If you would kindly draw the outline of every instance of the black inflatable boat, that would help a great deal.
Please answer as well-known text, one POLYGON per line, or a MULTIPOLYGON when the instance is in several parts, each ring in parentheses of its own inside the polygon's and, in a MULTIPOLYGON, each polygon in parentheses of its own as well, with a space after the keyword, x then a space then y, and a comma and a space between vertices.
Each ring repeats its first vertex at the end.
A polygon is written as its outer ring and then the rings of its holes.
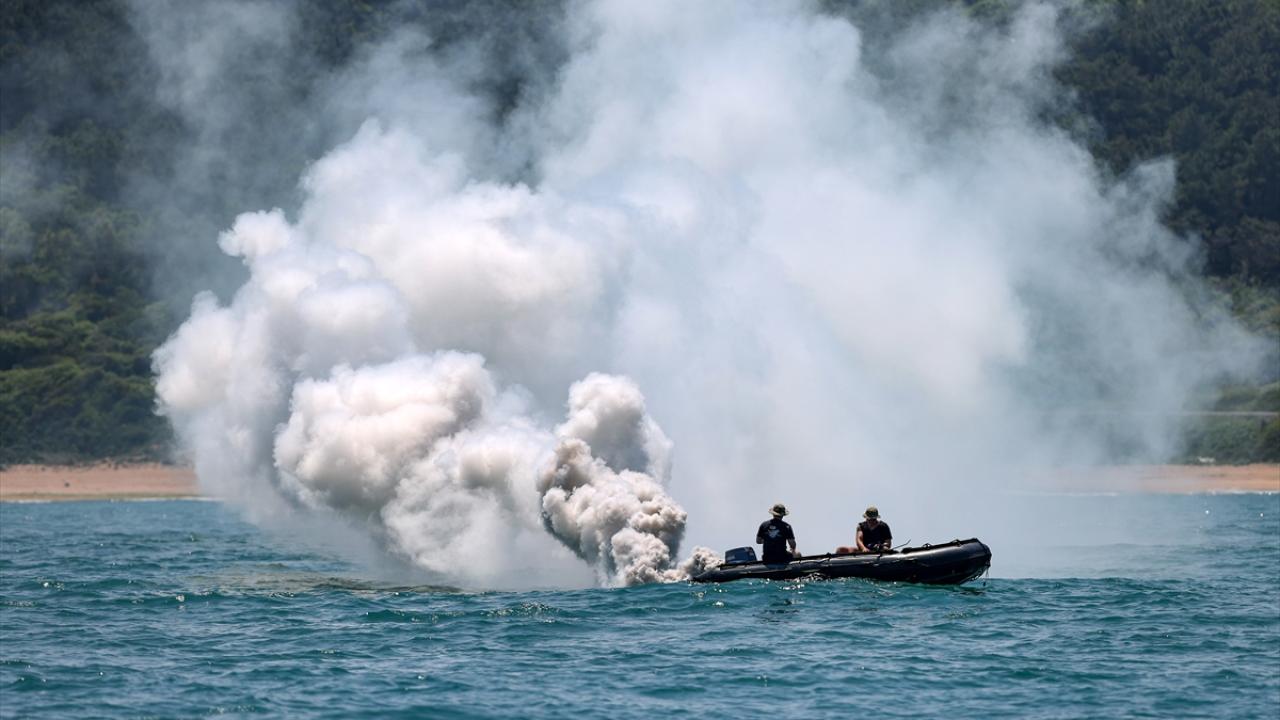
MULTIPOLYGON (((829 554, 800 557, 783 564, 767 564, 754 560, 754 548, 746 561, 728 562, 691 578, 695 582, 722 582, 750 578, 786 580, 804 577, 835 578, 853 577, 885 581, 937 584, 960 584, 982 575, 990 567, 991 553, 990 548, 976 538, 885 552, 838 555, 829 554)), ((731 550, 729 557, 737 560, 731 550)))

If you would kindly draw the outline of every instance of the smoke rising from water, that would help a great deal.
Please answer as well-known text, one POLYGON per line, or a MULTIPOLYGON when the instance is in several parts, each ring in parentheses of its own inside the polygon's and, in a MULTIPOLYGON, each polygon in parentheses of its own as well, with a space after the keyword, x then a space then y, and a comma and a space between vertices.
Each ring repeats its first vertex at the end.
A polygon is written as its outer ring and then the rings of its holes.
POLYGON ((484 52, 431 56, 404 33, 371 50, 332 82, 326 104, 366 118, 359 130, 309 168, 298 210, 247 212, 220 238, 222 250, 243 260, 251 277, 226 306, 201 295, 187 323, 156 354, 159 396, 209 491, 239 503, 262 522, 300 511, 352 526, 438 579, 466 585, 567 582, 582 558, 607 585, 675 579, 711 560, 704 550, 677 568, 685 537, 718 547, 747 544, 770 503, 785 499, 795 516, 802 551, 819 552, 848 542, 860 508, 873 502, 921 542, 985 533, 969 512, 1025 481, 1032 468, 1108 459, 1106 432, 1081 418, 1092 412, 1147 413, 1130 441, 1157 455, 1172 436, 1168 418, 1198 386, 1250 368, 1252 340, 1215 312, 1195 274, 1193 246, 1159 224, 1173 187, 1174 167, 1158 160, 1116 180, 1102 175, 1080 143, 1043 120, 1062 98, 1050 72, 1062 58, 1063 11, 1055 4, 1026 3, 1007 26, 988 27, 955 10, 925 15, 867 42, 861 22, 824 14, 807 4, 601 2, 570 4, 561 36, 566 61, 502 114, 474 86, 488 71, 484 52))

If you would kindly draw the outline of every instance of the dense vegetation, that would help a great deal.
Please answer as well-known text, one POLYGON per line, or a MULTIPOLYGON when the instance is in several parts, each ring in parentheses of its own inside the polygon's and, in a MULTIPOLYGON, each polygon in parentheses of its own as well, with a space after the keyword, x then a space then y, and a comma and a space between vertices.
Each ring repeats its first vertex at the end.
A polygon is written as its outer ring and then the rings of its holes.
MULTIPOLYGON (((290 204, 298 174, 332 139, 319 132, 281 144, 283 128, 208 164, 198 192, 173 193, 187 204, 157 204, 158 191, 192 181, 178 169, 197 129, 176 108, 157 99, 164 78, 124 0, 8 0, 0 6, 0 429, 0 462, 164 458, 171 438, 164 421, 155 416, 149 354, 185 316, 192 287, 235 288, 240 268, 215 253, 213 238, 241 210, 290 204), (271 174, 238 177, 236 154, 269 153, 278 159, 271 174)), ((1177 198, 1167 220, 1179 232, 1204 239, 1206 271, 1247 324, 1280 343, 1280 89, 1280 3, 1275 0, 1105 0, 1085 6, 1096 18, 1073 36, 1074 54, 1058 75, 1076 93, 1076 105, 1058 121, 1086 137, 1102 169, 1119 174, 1146 158, 1171 154, 1178 162, 1177 198)), ((386 33, 404 10, 390 1, 333 0, 299 4, 294 53, 273 77, 255 71, 254 57, 233 68, 245 117, 265 128, 272 108, 305 104, 323 73, 346 62, 362 43, 386 33)), ((1210 419, 1188 431, 1185 456, 1214 455, 1219 461, 1280 460, 1280 421, 1252 418, 1210 419)), ((1274 385, 1232 389, 1217 400, 1217 410, 1280 411, 1280 393, 1274 385)), ((445 2, 410 19, 446 28, 442 38, 478 33, 474 12, 445 2)), ((519 92, 519 77, 514 74, 485 89, 509 100, 519 92)), ((1008 2, 972 1, 961 3, 975 13, 999 12, 1008 2)), ((483 20, 490 27, 504 9, 496 2, 483 20)), ((905 3, 913 12, 945 1, 905 3)))
POLYGON ((129 39, 122 8, 106 3, 87 5, 6 3, 0 11, 0 142, 4 150, 0 181, 0 461, 31 459, 62 460, 159 454, 167 435, 163 424, 152 412, 149 353, 174 322, 151 298, 150 268, 139 240, 145 218, 121 203, 116 192, 121 166, 139 163, 125 128, 132 118, 128 74, 146 51, 129 39), (77 99, 63 112, 63 96, 77 99))
MULTIPOLYGON (((304 147, 278 160, 276 175, 235 175, 235 166, 247 154, 270 152, 269 148, 244 146, 204 168, 207 190, 194 191, 180 166, 191 158, 183 153, 197 131, 178 111, 158 100, 161 75, 123 0, 11 0, 0 6, 0 265, 0 462, 167 458, 172 438, 165 420, 155 415, 150 354, 184 318, 193 287, 226 290, 239 284, 238 268, 217 253, 214 238, 241 210, 286 203, 306 159, 304 147)), ((303 4, 301 36, 318 40, 300 51, 284 85, 246 111, 302 99, 322 68, 342 61, 362 35, 363 3, 303 4)), ((265 78, 236 77, 251 93, 265 78)))
POLYGON ((1079 90, 1083 111, 1102 128, 1093 144, 1095 155, 1113 170, 1122 170, 1146 158, 1172 154, 1178 161, 1177 199, 1167 221, 1175 230, 1202 235, 1208 245, 1207 272, 1213 276, 1276 285, 1280 278, 1280 83, 1280 3, 1266 0, 1220 0, 1216 2, 1128 2, 1112 4, 1110 20, 1096 32, 1086 34, 1078 44, 1076 59, 1061 72, 1062 80, 1079 90))

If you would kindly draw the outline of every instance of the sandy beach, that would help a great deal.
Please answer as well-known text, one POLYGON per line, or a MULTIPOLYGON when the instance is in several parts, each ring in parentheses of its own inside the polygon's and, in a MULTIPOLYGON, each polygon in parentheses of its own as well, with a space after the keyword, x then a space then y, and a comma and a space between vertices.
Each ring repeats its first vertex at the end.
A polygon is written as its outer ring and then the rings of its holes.
MULTIPOLYGON (((196 497, 200 495, 193 471, 189 468, 157 464, 101 464, 88 466, 13 465, 0 471, 0 501, 173 498, 196 497)), ((1255 464, 1239 466, 1134 465, 1057 470, 1033 481, 1064 492, 1100 492, 1177 494, 1211 492, 1280 492, 1280 464, 1255 464)))
POLYGON ((1213 492, 1280 492, 1280 464, 1252 464, 1239 466, 1219 465, 1137 465, 1060 469, 1049 474, 1048 484, 1058 490, 1068 492, 1100 492, 1164 494, 1183 494, 1213 492))
POLYGON ((0 501, 114 499, 183 498, 199 496, 194 471, 189 468, 157 464, 99 464, 80 466, 13 465, 0 470, 0 501))

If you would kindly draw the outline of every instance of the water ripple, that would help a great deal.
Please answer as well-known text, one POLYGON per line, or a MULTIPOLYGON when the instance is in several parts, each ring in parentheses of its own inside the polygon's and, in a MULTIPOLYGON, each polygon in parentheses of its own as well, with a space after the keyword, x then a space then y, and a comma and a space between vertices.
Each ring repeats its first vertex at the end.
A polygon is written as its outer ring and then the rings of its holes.
POLYGON ((323 717, 362 715, 421 717, 696 717, 778 713, 788 716, 973 717, 1266 717, 1280 705, 1280 516, 1273 496, 1204 497, 1221 525, 1198 535, 1214 549, 1174 544, 1075 548, 1065 577, 995 578, 956 589, 848 580, 652 586, 615 590, 484 592, 378 582, 334 558, 309 555, 265 537, 215 504, 186 502, 0 505, 0 717, 253 715, 323 717), (1216 551, 1223 541, 1242 548, 1233 554, 1216 551))

